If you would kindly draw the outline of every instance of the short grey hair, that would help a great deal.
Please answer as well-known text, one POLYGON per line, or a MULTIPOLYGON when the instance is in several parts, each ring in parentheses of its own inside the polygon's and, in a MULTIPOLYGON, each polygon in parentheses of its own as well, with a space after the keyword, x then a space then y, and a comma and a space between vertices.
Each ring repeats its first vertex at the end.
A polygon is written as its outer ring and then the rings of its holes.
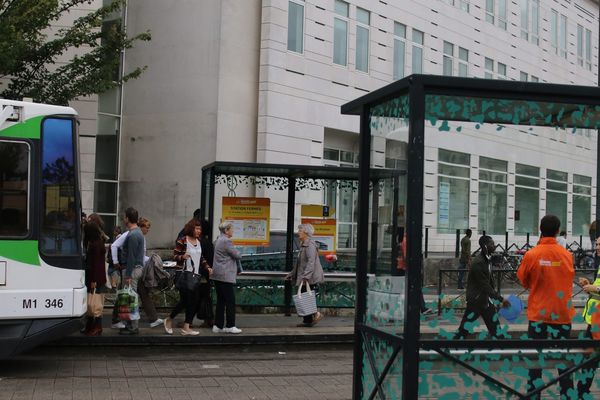
POLYGON ((298 230, 302 230, 307 236, 312 237, 314 234, 314 226, 313 228, 312 224, 306 223, 304 224, 302 224, 298 225, 298 230))
POLYGON ((221 222, 223 223, 219 224, 218 228, 221 233, 223 233, 229 229, 232 228, 233 224, 230 222, 221 222))

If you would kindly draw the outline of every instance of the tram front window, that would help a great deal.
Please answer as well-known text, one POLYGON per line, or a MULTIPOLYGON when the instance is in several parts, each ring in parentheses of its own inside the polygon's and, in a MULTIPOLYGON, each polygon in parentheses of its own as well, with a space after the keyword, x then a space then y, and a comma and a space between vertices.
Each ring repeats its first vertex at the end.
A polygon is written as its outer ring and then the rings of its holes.
POLYGON ((76 176, 74 152, 75 139, 73 129, 73 121, 69 119, 48 118, 43 121, 42 134, 42 212, 40 249, 45 255, 60 256, 70 256, 79 254, 80 246, 78 238, 79 224, 79 217, 76 205, 76 176))

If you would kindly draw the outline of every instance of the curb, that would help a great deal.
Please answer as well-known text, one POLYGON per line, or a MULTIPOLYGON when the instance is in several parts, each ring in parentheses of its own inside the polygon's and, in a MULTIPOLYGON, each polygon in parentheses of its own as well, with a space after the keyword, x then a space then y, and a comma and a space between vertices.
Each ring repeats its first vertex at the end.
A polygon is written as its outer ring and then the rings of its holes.
POLYGON ((175 335, 130 336, 110 335, 94 337, 80 336, 69 336, 59 340, 46 344, 50 346, 113 346, 136 345, 144 346, 149 345, 184 345, 188 346, 207 345, 223 346, 224 345, 261 345, 284 344, 349 344, 354 342, 354 335, 351 333, 337 334, 333 333, 331 334, 322 334, 272 335, 221 335, 199 336, 194 337, 175 335))

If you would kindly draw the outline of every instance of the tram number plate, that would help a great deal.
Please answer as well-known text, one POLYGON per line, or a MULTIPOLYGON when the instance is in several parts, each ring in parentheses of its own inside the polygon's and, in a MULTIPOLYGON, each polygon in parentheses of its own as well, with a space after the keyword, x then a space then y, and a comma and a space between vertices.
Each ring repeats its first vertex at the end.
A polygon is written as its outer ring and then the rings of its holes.
MULTIPOLYGON (((64 307, 64 300, 61 298, 56 299, 56 298, 51 299, 47 298, 41 300, 39 306, 48 309, 56 309, 56 308, 60 309, 64 307)), ((27 309, 38 308, 38 299, 34 298, 35 299, 29 298, 25 298, 23 301, 23 309, 27 309)))
POLYGON ((71 315, 73 306, 72 293, 67 293, 61 290, 50 291, 34 293, 21 292, 20 294, 15 293, 7 298, 8 302, 0 305, 0 309, 5 309, 9 315, 18 316, 18 315, 35 317, 71 315))

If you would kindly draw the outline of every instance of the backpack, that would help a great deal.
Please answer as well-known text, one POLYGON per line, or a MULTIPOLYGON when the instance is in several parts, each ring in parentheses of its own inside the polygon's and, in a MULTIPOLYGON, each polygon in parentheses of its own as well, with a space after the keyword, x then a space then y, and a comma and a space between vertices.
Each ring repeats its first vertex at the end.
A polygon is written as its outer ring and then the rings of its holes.
POLYGON ((159 254, 153 253, 145 264, 141 278, 144 285, 148 288, 158 288, 160 291, 171 287, 173 284, 174 277, 163 268, 163 262, 159 254))

